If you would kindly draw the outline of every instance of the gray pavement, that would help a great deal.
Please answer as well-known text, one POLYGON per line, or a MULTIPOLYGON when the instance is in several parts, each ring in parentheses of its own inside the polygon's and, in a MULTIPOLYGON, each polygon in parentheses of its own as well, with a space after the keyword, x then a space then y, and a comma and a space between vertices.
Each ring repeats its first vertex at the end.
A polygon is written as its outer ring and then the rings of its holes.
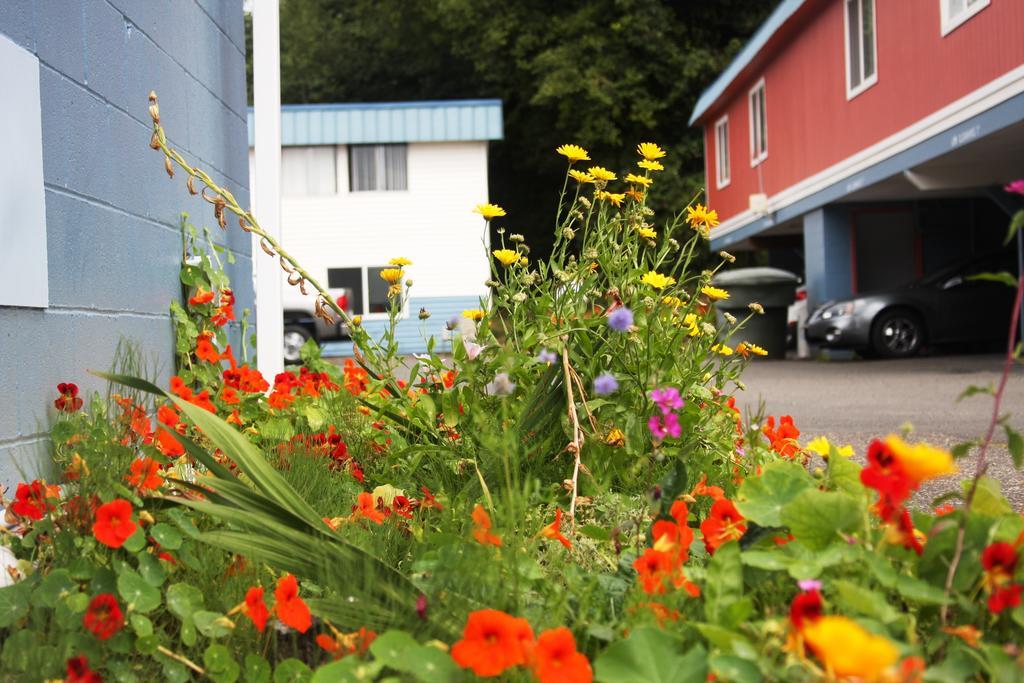
MULTIPOLYGON (((913 439, 927 441, 947 448, 964 441, 983 436, 991 418, 993 403, 991 396, 979 395, 956 401, 967 385, 997 384, 1001 374, 1003 357, 994 355, 944 355, 905 360, 839 361, 768 361, 752 363, 742 377, 746 389, 737 395, 745 414, 755 412, 763 399, 767 415, 791 414, 802 433, 801 442, 822 434, 835 444, 852 444, 862 461, 867 444, 874 438, 898 431, 905 422, 914 425, 913 439)), ((1024 476, 1011 465, 1005 446, 1005 435, 998 427, 989 459, 989 475, 1002 482, 1004 491, 1017 511, 1024 511, 1024 476)), ((1024 432, 1024 367, 1016 365, 1011 373, 1000 412, 1011 413, 1011 425, 1024 432)), ((974 452, 960 460, 961 475, 932 482, 923 487, 918 503, 925 504, 933 496, 957 486, 960 478, 975 472, 976 456, 974 452)))

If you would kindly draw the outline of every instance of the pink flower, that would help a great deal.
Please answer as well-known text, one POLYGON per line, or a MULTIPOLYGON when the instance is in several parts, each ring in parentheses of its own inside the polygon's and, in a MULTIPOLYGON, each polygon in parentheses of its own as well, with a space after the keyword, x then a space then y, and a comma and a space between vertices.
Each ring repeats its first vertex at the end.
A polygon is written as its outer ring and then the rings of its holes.
POLYGON ((675 409, 680 409, 684 406, 684 402, 680 396, 678 389, 674 387, 664 387, 666 388, 657 389, 650 391, 650 397, 659 407, 663 414, 667 415, 671 411, 675 409))
POLYGON ((469 360, 473 360, 479 356, 484 347, 474 342, 464 341, 463 344, 469 360))
POLYGON ((662 417, 652 416, 649 420, 648 426, 655 440, 660 441, 669 436, 677 439, 681 434, 681 428, 677 414, 669 412, 662 417))
POLYGON ((1024 179, 1019 179, 1007 184, 1004 188, 1004 190, 1009 193, 1014 193, 1024 195, 1024 179))

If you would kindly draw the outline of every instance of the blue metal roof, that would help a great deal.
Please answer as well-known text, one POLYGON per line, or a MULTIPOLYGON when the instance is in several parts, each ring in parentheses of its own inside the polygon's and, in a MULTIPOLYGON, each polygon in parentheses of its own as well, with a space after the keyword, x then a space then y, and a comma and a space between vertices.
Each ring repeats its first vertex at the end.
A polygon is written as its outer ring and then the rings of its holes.
POLYGON ((764 47, 770 39, 807 0, 783 0, 756 32, 728 66, 712 84, 700 96, 688 124, 693 125, 718 99, 764 47))
MULTIPOLYGON (((282 105, 281 124, 282 146, 427 142, 498 140, 503 138, 502 101, 495 99, 377 103, 282 105)), ((248 114, 249 145, 254 145, 254 117, 251 107, 248 114)))

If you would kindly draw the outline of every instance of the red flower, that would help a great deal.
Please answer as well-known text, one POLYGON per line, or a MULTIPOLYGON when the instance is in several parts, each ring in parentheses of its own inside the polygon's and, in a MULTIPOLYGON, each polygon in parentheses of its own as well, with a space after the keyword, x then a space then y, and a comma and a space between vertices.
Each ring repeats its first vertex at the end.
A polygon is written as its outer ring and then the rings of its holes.
POLYGON ((83 618, 83 625, 100 640, 105 640, 111 637, 121 630, 124 625, 124 615, 114 595, 107 593, 102 593, 94 597, 89 604, 83 618))
POLYGON ((305 633, 311 627, 311 614, 308 607, 304 601, 298 597, 299 589, 298 583, 293 575, 289 574, 279 579, 274 593, 276 602, 275 607, 275 612, 280 621, 301 633, 305 633))
POLYGON ((709 554, 713 554, 716 549, 726 542, 741 538, 746 530, 745 519, 738 511, 732 502, 726 499, 716 500, 712 506, 709 517, 702 522, 700 528, 704 536, 704 542, 709 554))
POLYGON ((163 482, 163 478, 160 474, 160 464, 148 456, 141 459, 137 459, 132 462, 130 468, 130 474, 126 476, 127 481, 132 485, 142 490, 155 490, 159 488, 163 482))
POLYGON ((235 405, 240 403, 240 399, 235 389, 226 386, 221 389, 220 398, 226 405, 235 405))
POLYGON ((385 516, 383 512, 377 509, 375 500, 371 493, 363 492, 358 495, 357 500, 357 505, 353 507, 354 517, 358 518, 361 517, 369 520, 379 525, 383 523, 385 516))
POLYGON ((868 465, 861 470, 860 477, 864 486, 875 489, 879 494, 877 509, 879 516, 886 521, 892 521, 897 518, 903 503, 916 487, 915 482, 906 474, 890 448, 885 442, 876 439, 869 444, 867 451, 868 465))
POLYGON ((592 683, 593 673, 589 662, 585 656, 577 651, 574 637, 571 631, 565 626, 543 632, 539 635, 533 654, 532 668, 540 683, 592 683))
POLYGON ((83 405, 83 400, 78 397, 79 389, 75 383, 61 383, 56 386, 60 395, 54 402, 56 409, 60 411, 69 413, 78 411, 83 405))
POLYGON ((461 668, 470 668, 477 676, 488 677, 497 676, 512 667, 525 664, 533 638, 532 629, 524 619, 514 617, 498 610, 484 609, 470 613, 464 629, 462 639, 454 644, 451 649, 451 657, 461 668))
POLYGON ((211 321, 214 325, 223 326, 228 322, 235 319, 233 307, 235 298, 232 290, 226 288, 221 290, 219 305, 211 319, 211 321))
POLYGON ((723 499, 725 496, 724 490, 719 486, 707 486, 707 475, 705 472, 696 485, 691 493, 692 496, 706 496, 711 498, 715 501, 723 499))
POLYGON ((242 611, 253 621, 255 626, 260 632, 264 631, 269 614, 264 597, 264 590, 262 586, 258 586, 249 588, 245 597, 245 606, 242 611))
POLYGON ((406 496, 396 495, 392 503, 392 508, 395 514, 406 519, 412 519, 412 507, 411 502, 406 496))
POLYGON ((426 486, 421 486, 421 490, 423 494, 423 497, 420 503, 420 508, 435 508, 439 510, 443 510, 442 506, 436 499, 426 486))
POLYGON ((491 532, 492 523, 488 513, 480 504, 476 504, 471 514, 473 522, 473 529, 472 534, 474 539, 479 543, 483 545, 493 545, 497 547, 502 547, 502 539, 491 532))
POLYGON ((571 542, 561 533, 560 529, 562 517, 562 512, 560 508, 556 508, 555 518, 553 522, 545 527, 540 531, 539 535, 545 538, 559 541, 566 549, 571 548, 571 542))
POLYGON ((93 532, 94 536, 102 543, 112 548, 120 548, 126 540, 136 532, 137 524, 132 519, 133 508, 129 501, 122 499, 116 499, 97 508, 93 532))
POLYGON ((54 505, 49 502, 50 499, 59 499, 61 489, 57 486, 47 486, 45 482, 37 479, 29 484, 19 483, 16 490, 15 500, 10 507, 11 511, 20 516, 36 521, 41 520, 48 511, 55 509, 54 505))
POLYGON ((797 630, 801 630, 806 623, 815 621, 821 617, 823 613, 823 603, 821 595, 818 590, 813 590, 799 593, 793 600, 791 604, 789 617, 792 624, 797 630))
POLYGON ((652 548, 646 548, 644 553, 633 562, 633 567, 638 573, 638 577, 645 593, 650 594, 659 594, 665 592, 665 580, 670 576, 673 566, 672 556, 668 553, 656 550, 652 548))
POLYGON ((998 614, 1003 610, 1021 605, 1021 594, 1024 587, 1020 584, 1011 584, 1004 588, 1000 588, 993 591, 989 597, 988 606, 990 611, 994 614, 998 614))
POLYGON ((66 663, 66 672, 65 683, 102 683, 102 677, 97 673, 91 670, 88 665, 88 659, 84 656, 81 655, 68 659, 66 663))
POLYGON ((981 560, 984 572, 983 581, 983 587, 990 593, 988 602, 989 610, 996 615, 1005 609, 1021 605, 1021 593, 1024 586, 1013 582, 1019 559, 1015 545, 1000 540, 991 544, 983 551, 981 560))
POLYGON ((194 306, 207 304, 213 301, 215 292, 206 290, 201 286, 197 288, 196 293, 190 298, 188 302, 190 306, 194 306))
POLYGON ((801 450, 797 439, 800 435, 800 430, 795 427, 791 416, 785 415, 780 417, 779 429, 775 428, 775 417, 768 417, 762 431, 769 440, 773 450, 783 457, 792 458, 801 450))
POLYGON ((886 533, 886 540, 895 545, 901 545, 905 548, 913 551, 920 556, 923 554, 923 548, 919 536, 920 532, 915 529, 908 510, 906 508, 902 508, 896 517, 896 521, 888 523, 886 533))
POLYGON ((195 355, 201 360, 211 363, 219 363, 221 359, 221 355, 208 338, 200 338, 197 343, 195 355))
POLYGON ((155 446, 161 453, 169 458, 174 458, 184 454, 185 449, 182 443, 170 432, 162 426, 157 428, 156 435, 155 446))

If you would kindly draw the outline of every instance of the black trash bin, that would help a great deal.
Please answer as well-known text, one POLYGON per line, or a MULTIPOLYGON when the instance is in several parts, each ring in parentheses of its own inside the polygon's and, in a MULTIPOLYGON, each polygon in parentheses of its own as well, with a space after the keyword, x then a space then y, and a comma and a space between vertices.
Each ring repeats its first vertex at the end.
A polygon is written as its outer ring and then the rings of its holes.
POLYGON ((749 312, 749 304, 756 302, 764 308, 764 315, 754 315, 745 325, 742 330, 731 338, 731 342, 747 341, 762 347, 768 352, 768 358, 783 359, 786 353, 787 309, 795 301, 796 289, 800 277, 790 272, 770 267, 736 268, 722 272, 715 276, 712 281, 713 286, 729 291, 729 298, 716 303, 719 325, 724 326, 723 312, 729 312, 737 318, 744 318, 749 312))

